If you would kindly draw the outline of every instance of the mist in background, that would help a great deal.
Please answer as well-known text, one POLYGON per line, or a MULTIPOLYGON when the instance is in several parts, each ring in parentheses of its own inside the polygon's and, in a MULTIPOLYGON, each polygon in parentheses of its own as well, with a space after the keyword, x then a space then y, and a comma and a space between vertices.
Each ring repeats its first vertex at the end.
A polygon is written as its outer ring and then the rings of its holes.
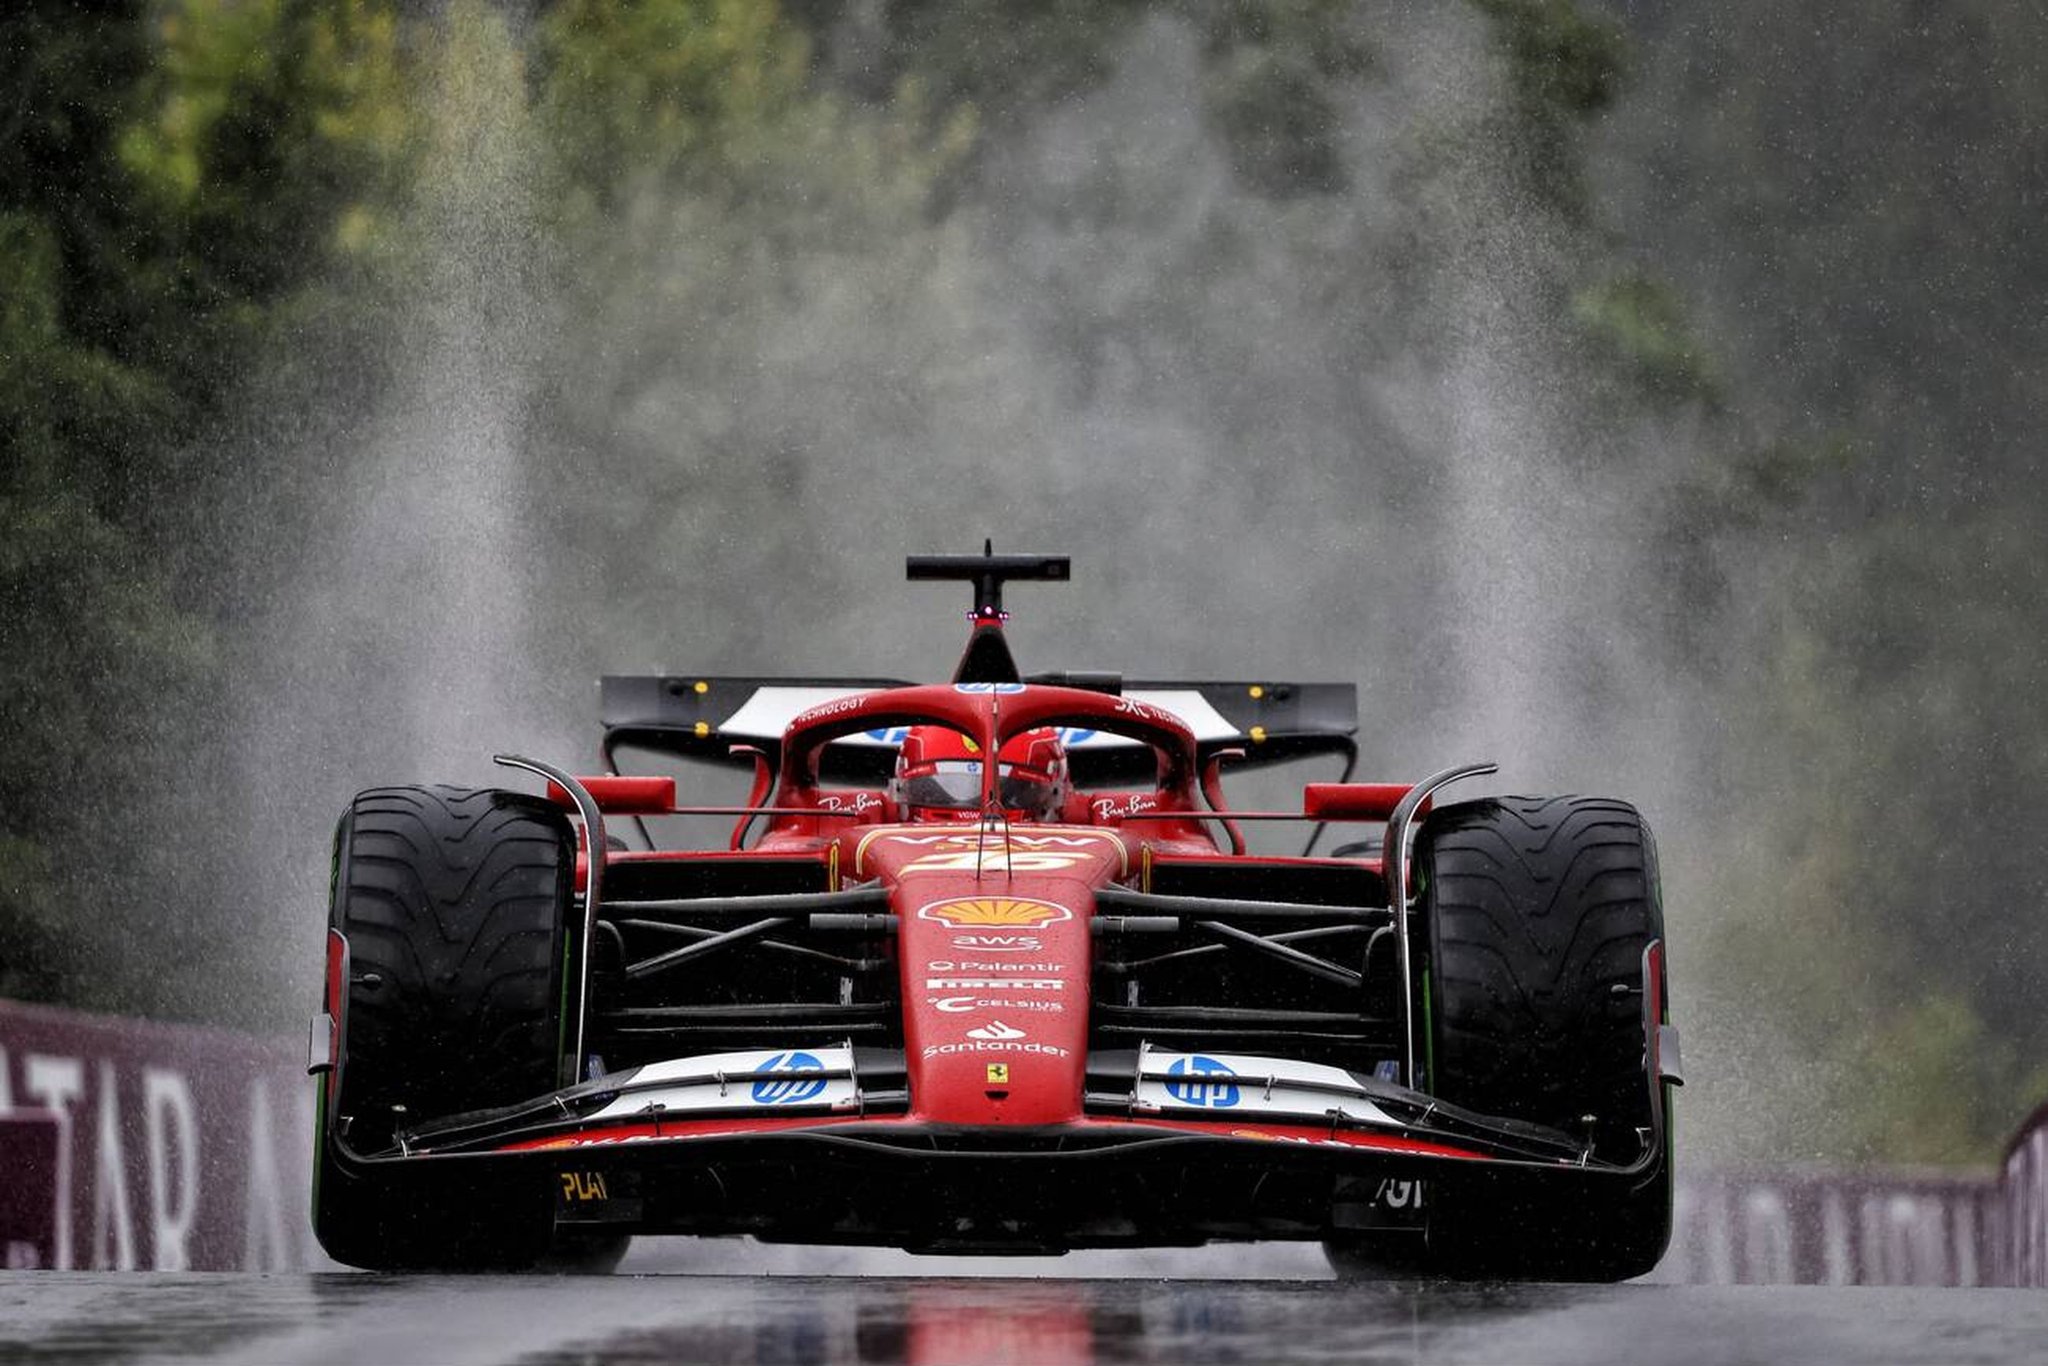
MULTIPOLYGON (((492 748, 533 744, 562 763, 591 754, 589 677, 600 671, 871 673, 942 678, 962 639, 959 601, 901 583, 904 552, 1000 546, 1073 553, 1075 584, 1014 593, 1016 648, 1033 667, 1119 667, 1133 674, 1359 680, 1364 690, 1366 772, 1404 778, 1466 758, 1497 759, 1508 791, 1621 790, 1687 843, 1706 746, 1688 681, 1654 657, 1665 611, 1650 572, 1661 479, 1582 397, 1596 381, 1577 337, 1559 332, 1555 301, 1581 271, 1590 238, 1516 175, 1513 149, 1493 135, 1511 97, 1483 14, 1428 5, 1363 22, 1334 10, 1289 29, 1221 33, 1180 11, 1140 8, 1096 36, 1100 71, 1087 82, 922 155, 888 138, 905 105, 741 108, 725 116, 772 149, 734 166, 668 168, 635 142, 608 183, 557 179, 516 95, 474 79, 441 83, 426 116, 435 153, 467 141, 467 158, 423 171, 425 283, 398 337, 408 360, 358 456, 367 486, 338 511, 336 544, 281 596, 282 615, 338 650, 345 686, 255 690, 251 724, 324 762, 259 787, 277 848, 307 848, 355 787, 384 780, 491 780, 476 765, 492 748), (1335 47, 1314 187, 1272 173, 1218 123, 1213 91, 1237 69, 1314 62, 1317 43, 1335 47), (569 205, 555 225, 560 268, 544 282, 523 271, 539 186, 569 205)), ((280 906, 319 905, 325 862, 263 858, 250 876, 280 906)), ((1674 857, 1672 918, 1681 955, 1697 884, 1674 857)), ((865 38, 851 13, 812 39, 834 50, 865 38)), ((575 106, 549 131, 573 137, 575 106)))
MULTIPOLYGON (((71 558, 73 599, 24 597, 39 565, 16 554, 5 652, 29 734, 57 734, 60 708, 137 718, 81 741, 68 775, 25 745, 2 871, 5 990, 294 1030, 315 993, 331 824, 357 788, 388 782, 498 783, 494 751, 593 764, 600 672, 946 674, 963 637, 956 595, 901 582, 904 553, 996 548, 1072 554, 1074 583, 1014 590, 1012 642, 1025 667, 1359 682, 1363 778, 1406 779, 1459 760, 1498 760, 1494 792, 1606 791, 1638 802, 1659 832, 1694 1156, 1974 1161, 2041 1092, 2042 903, 2022 794, 2048 764, 2048 722, 2031 698, 2043 652, 2027 417, 2043 358, 2036 316, 1966 362, 2002 388, 1931 383, 1961 316, 1887 304, 1901 257, 1984 276, 1984 296, 2038 286, 2020 134, 2043 108, 2038 69, 2010 69, 1976 151, 1990 240, 1945 237, 1943 121, 1984 107, 1963 76, 2010 45, 1975 29, 1939 33, 1926 122, 1896 110, 1926 161, 1867 151, 1881 69, 1916 60, 1845 13, 1819 36, 1780 34, 1764 8, 1713 21, 1659 5, 1438 4, 1124 3, 1065 8, 923 3, 397 5, 351 0, 285 15, 179 0, 108 61, 107 176, 140 184, 176 267, 219 287, 164 295, 155 350, 91 327, 104 300, 155 286, 52 257, 54 316, 80 344, 165 373, 180 318, 230 316, 179 419, 111 440, 51 426, 50 456, 11 475, 10 530, 69 499, 129 541, 71 558), (119 784, 125 853, 111 866, 75 857, 83 827, 50 812, 87 774, 119 784), (79 597, 116 605, 145 593, 111 638, 57 662, 38 652, 79 597), (102 698, 51 680, 128 676, 179 682, 102 698), (63 453, 107 448, 97 482, 63 453), (1867 164, 1822 188, 1847 149, 1867 164)), ((38 242, 33 203, 0 224, 38 242)), ((54 22, 21 51, 68 51, 54 22)))

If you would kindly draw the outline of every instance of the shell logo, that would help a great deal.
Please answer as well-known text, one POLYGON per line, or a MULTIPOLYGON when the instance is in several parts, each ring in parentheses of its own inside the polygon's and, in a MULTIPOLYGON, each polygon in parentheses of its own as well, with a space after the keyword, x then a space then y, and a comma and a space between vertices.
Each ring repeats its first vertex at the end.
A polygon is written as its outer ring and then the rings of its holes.
POLYGON ((1037 927, 1072 919, 1072 911, 1056 904, 1034 899, 999 897, 953 898, 925 905, 918 912, 918 918, 958 927, 1037 927))

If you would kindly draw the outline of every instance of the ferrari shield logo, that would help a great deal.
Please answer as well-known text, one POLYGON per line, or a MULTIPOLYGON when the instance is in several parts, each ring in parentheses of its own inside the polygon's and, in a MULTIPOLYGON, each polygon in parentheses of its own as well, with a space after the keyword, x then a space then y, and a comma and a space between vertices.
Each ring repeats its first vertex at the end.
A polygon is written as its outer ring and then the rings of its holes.
POLYGON ((975 897, 954 899, 928 904, 918 911, 919 918, 958 927, 981 927, 1034 928, 1072 919, 1071 910, 1053 903, 1034 899, 1002 897, 975 897))

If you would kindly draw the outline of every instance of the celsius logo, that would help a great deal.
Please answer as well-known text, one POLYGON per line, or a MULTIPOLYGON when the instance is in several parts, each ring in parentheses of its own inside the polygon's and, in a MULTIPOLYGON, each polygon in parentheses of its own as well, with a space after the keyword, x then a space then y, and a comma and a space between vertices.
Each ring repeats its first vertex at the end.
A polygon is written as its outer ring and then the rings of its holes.
POLYGON ((756 1069, 757 1073, 786 1073, 791 1075, 756 1080, 751 1089, 752 1100, 757 1104, 774 1105, 797 1104, 814 1099, 823 1093, 826 1088, 822 1062, 815 1056, 804 1052, 793 1052, 786 1054, 778 1054, 756 1069))
POLYGON ((1027 1032, 1007 1025, 999 1020, 992 1020, 987 1026, 967 1031, 967 1036, 971 1038, 995 1041, 1017 1040, 1027 1037, 1027 1032))
POLYGON ((1032 899, 1001 897, 978 897, 954 899, 931 903, 918 910, 918 918, 958 927, 1035 928, 1072 919, 1071 910, 1053 903, 1032 899))
POLYGON ((1058 1001, 972 996, 947 996, 938 998, 928 998, 926 1002, 942 1013, 971 1013, 979 1010, 1002 1009, 1014 1012, 1064 1013, 1064 1005, 1058 1001))
POLYGON ((1166 1083, 1167 1090, 1174 1099, 1184 1104, 1206 1108, 1231 1108, 1239 1103, 1240 1091, 1234 1080, 1222 1080, 1236 1077, 1234 1071, 1220 1060, 1200 1055, 1175 1059, 1167 1070, 1170 1078, 1166 1083))
POLYGON ((978 1010, 999 1009, 1014 1012, 1063 1014, 1066 1010, 1062 1002, 1008 997, 950 996, 939 998, 927 998, 927 1003, 942 1013, 971 1013, 978 1010))

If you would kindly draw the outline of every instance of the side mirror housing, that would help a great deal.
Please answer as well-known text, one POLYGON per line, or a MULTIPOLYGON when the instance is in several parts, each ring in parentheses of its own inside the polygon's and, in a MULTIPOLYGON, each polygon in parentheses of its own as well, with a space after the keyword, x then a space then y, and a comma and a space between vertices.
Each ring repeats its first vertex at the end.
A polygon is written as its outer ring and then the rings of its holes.
MULTIPOLYGON (((673 811, 676 804, 676 784, 674 778, 632 775, 601 775, 577 778, 603 813, 625 815, 660 815, 673 811)), ((573 802, 567 790, 551 781, 548 786, 548 799, 573 810, 573 802)))
MULTIPOLYGON (((1411 789, 1411 783, 1311 783, 1304 786, 1303 807, 1305 817, 1317 821, 1385 821, 1411 789)), ((1415 814, 1419 816, 1430 810, 1430 799, 1424 799, 1415 814)))

